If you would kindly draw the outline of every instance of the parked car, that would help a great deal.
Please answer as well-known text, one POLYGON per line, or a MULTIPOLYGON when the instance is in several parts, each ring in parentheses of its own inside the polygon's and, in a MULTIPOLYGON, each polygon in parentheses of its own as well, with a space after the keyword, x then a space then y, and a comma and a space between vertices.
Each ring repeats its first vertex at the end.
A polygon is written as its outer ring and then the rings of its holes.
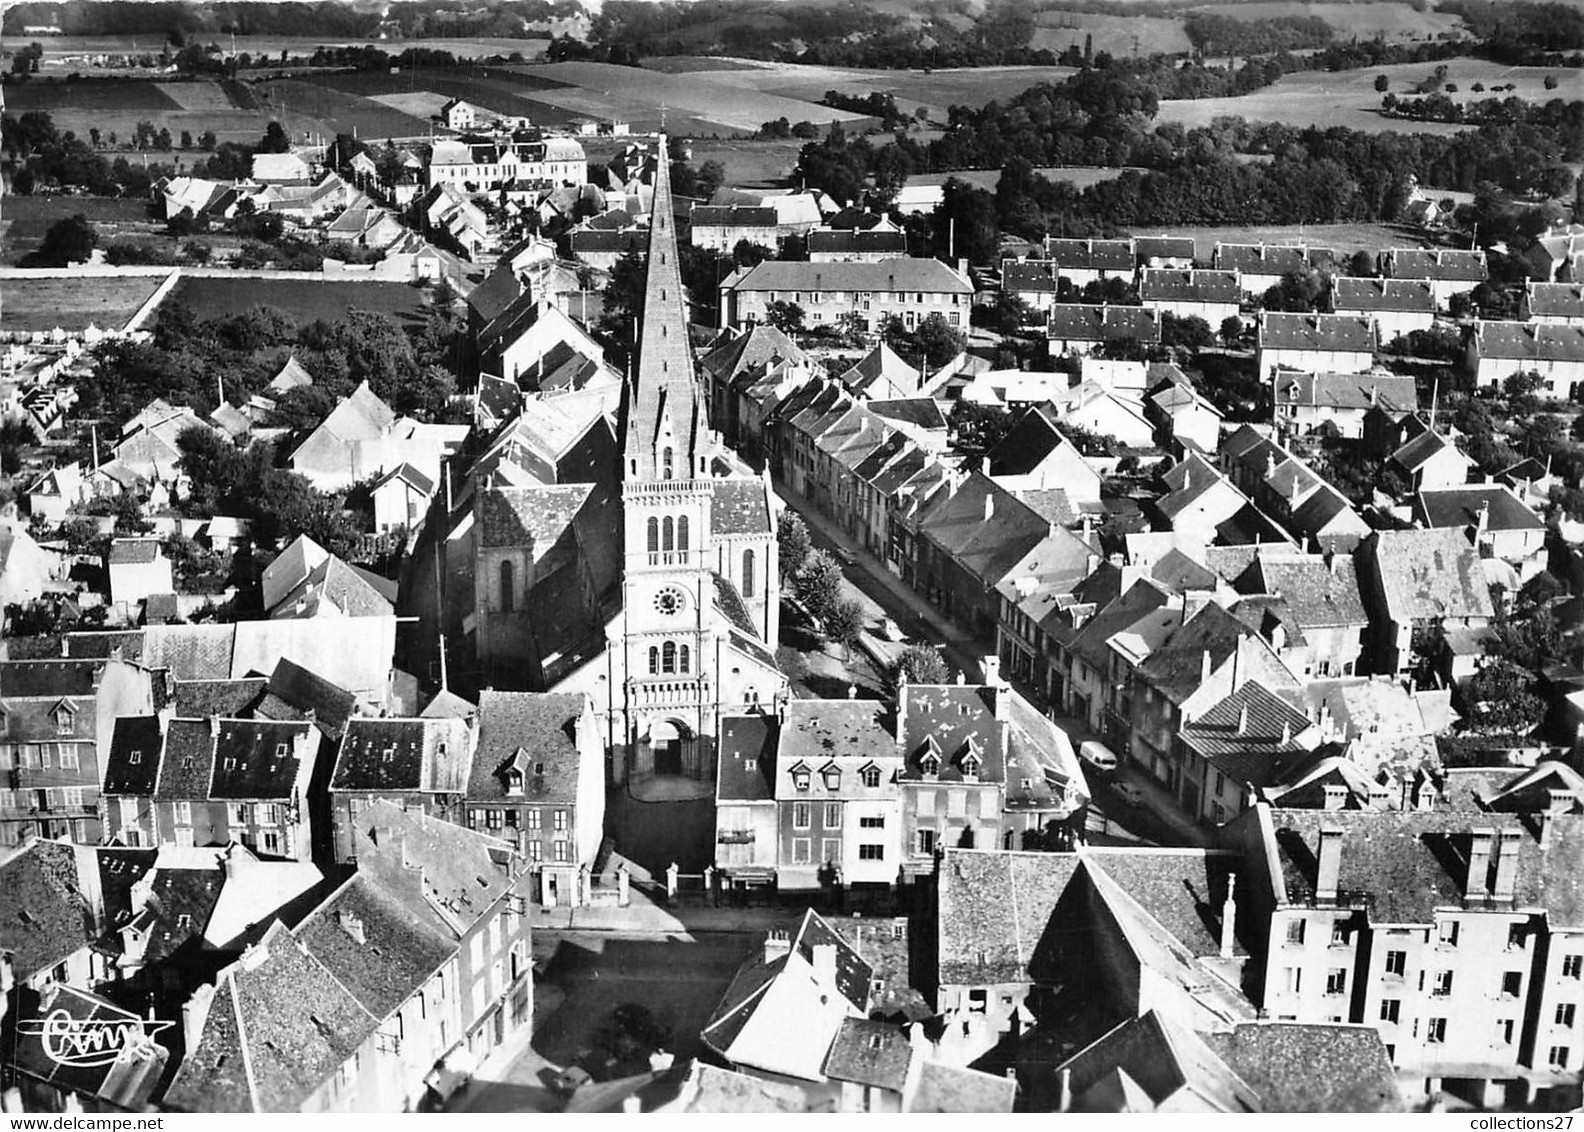
POLYGON ((1143 803, 1143 794, 1135 785, 1125 782, 1118 782, 1113 785, 1114 792, 1124 803, 1130 806, 1137 806, 1143 803))
POLYGON ((1119 764, 1118 756, 1098 740, 1088 740, 1081 743, 1078 749, 1079 758, 1093 768, 1106 774, 1115 773, 1119 764))
POLYGON ((555 1074, 551 1080, 550 1085, 552 1092, 563 1097, 569 1097, 582 1086, 589 1083, 592 1079, 588 1071, 578 1065, 572 1065, 555 1074))

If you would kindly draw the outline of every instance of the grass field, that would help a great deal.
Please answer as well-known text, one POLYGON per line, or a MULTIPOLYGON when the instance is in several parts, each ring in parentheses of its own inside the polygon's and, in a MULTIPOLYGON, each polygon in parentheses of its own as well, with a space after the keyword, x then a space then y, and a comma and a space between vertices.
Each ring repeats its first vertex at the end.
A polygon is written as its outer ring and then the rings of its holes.
POLYGON ((0 306, 0 329, 29 331, 48 330, 58 327, 69 330, 80 329, 92 324, 104 329, 120 329, 162 283, 163 275, 119 278, 89 277, 34 279, 6 279, 1 286, 4 301, 0 306))
MULTIPOLYGON (((146 201, 132 198, 79 197, 71 196, 26 196, 8 195, 0 209, 0 260, 13 265, 37 248, 49 227, 57 221, 80 213, 96 225, 104 237, 153 228, 146 201)), ((0 308, 10 301, 9 284, 0 284, 0 308)))
POLYGON ((1237 226, 1217 227, 1189 226, 1165 228, 1133 229, 1132 236, 1161 235, 1194 237, 1196 244, 1196 256, 1208 263, 1217 242, 1248 243, 1298 244, 1331 249, 1347 256, 1362 249, 1374 253, 1384 248, 1425 246, 1428 242, 1415 230, 1387 224, 1337 224, 1332 225, 1280 226, 1237 226))
POLYGON ((435 92, 414 90, 409 92, 367 96, 371 100, 413 117, 421 119, 428 119, 438 116, 441 110, 450 99, 446 95, 435 92))
MULTIPOLYGON (((531 59, 542 53, 549 41, 542 38, 428 38, 405 40, 380 40, 330 37, 236 36, 233 42, 230 36, 215 33, 208 39, 230 51, 234 41, 235 51, 258 55, 278 56, 282 49, 293 55, 311 55, 318 46, 375 46, 393 55, 409 48, 426 48, 447 51, 460 58, 478 58, 498 55, 505 57, 516 51, 531 59)), ((41 39, 46 51, 40 69, 80 67, 82 63, 61 57, 81 54, 158 52, 162 42, 159 36, 69 36, 41 39)), ((194 40, 205 43, 205 36, 200 32, 194 40)))
POLYGON ((183 108, 162 88, 180 85, 135 80, 105 79, 72 82, 35 80, 5 86, 5 104, 8 111, 16 114, 43 109, 58 118, 63 114, 95 113, 104 111, 135 112, 145 115, 164 114, 183 108))
MULTIPOLYGON (((440 96, 442 101, 458 96, 497 114, 512 116, 527 115, 537 122, 549 125, 564 123, 573 115, 549 105, 532 101, 532 96, 541 91, 558 89, 564 84, 504 69, 475 67, 459 67, 451 69, 412 69, 397 73, 366 71, 304 76, 302 82, 356 97, 365 102, 378 98, 374 105, 399 112, 404 105, 416 105, 407 99, 415 95, 440 96), (403 97, 404 101, 390 101, 394 97, 403 97)), ((418 133, 428 132, 429 124, 425 115, 418 133)))
POLYGON ((996 100, 1005 100, 1039 83, 1058 82, 1074 72, 1070 67, 997 67, 932 70, 881 70, 743 61, 721 61, 739 63, 737 68, 690 71, 679 77, 716 86, 735 87, 814 102, 830 90, 862 96, 874 92, 891 93, 904 111, 923 105, 936 117, 944 118, 946 107, 955 104, 977 107, 996 100))
POLYGON ((696 141, 692 144, 693 162, 695 169, 707 161, 720 161, 725 168, 727 184, 744 187, 775 187, 786 183, 796 165, 803 140, 793 139, 761 142, 749 141, 696 141))
MULTIPOLYGON (((156 82, 149 79, 97 78, 71 83, 53 80, 6 85, 6 111, 17 114, 38 109, 49 113, 56 127, 86 137, 97 127, 107 142, 111 132, 123 143, 129 141, 140 121, 149 121, 179 137, 184 130, 196 137, 211 129, 220 141, 254 143, 260 138, 271 117, 282 116, 269 108, 241 109, 220 83, 204 82, 156 82)), ((294 111, 285 118, 295 136, 307 131, 325 132, 326 126, 294 111)), ((164 154, 158 160, 169 161, 174 158, 164 154)), ((246 94, 249 88, 238 88, 237 93, 246 94)))
POLYGON ((1090 39, 1094 52, 1104 51, 1120 57, 1158 53, 1184 53, 1192 48, 1180 18, 1146 15, 1122 16, 1083 12, 1047 11, 1039 14, 1031 47, 1049 50, 1059 55, 1071 46, 1084 47, 1086 39, 1090 39))
POLYGON ((427 313, 426 293, 408 284, 382 281, 310 281, 262 278, 184 277, 163 304, 162 310, 181 303, 202 318, 238 313, 260 305, 275 307, 304 322, 322 319, 333 322, 353 309, 386 313, 400 321, 421 320, 427 313))
POLYGON ((349 94, 317 83, 293 80, 284 80, 255 85, 252 90, 266 100, 264 108, 278 110, 282 107, 305 114, 320 125, 317 132, 328 136, 337 133, 354 133, 362 139, 408 137, 426 134, 430 127, 428 121, 364 97, 349 94))
MULTIPOLYGON (((1162 102, 1158 120, 1192 127, 1208 125, 1217 117, 1236 115, 1252 120, 1279 121, 1299 128, 1341 126, 1370 132, 1419 132, 1445 134, 1468 128, 1451 123, 1421 122, 1388 118, 1378 112, 1382 95, 1373 89, 1377 74, 1388 75, 1391 89, 1401 97, 1409 94, 1415 83, 1431 74, 1434 65, 1421 63, 1339 72, 1303 72, 1286 75, 1270 87, 1242 97, 1162 102)), ((1580 98, 1578 73, 1559 68, 1510 67, 1480 59, 1461 57, 1447 60, 1447 80, 1459 88, 1451 97, 1463 102, 1510 95, 1541 101, 1554 97, 1580 98), (1472 91, 1473 84, 1491 85, 1513 83, 1517 90, 1499 95, 1472 91), (1555 74, 1563 82, 1557 91, 1547 92, 1542 84, 1546 76, 1555 74)))
POLYGON ((181 110, 198 112, 228 111, 236 108, 222 85, 217 82, 199 82, 155 83, 161 93, 172 100, 181 110))

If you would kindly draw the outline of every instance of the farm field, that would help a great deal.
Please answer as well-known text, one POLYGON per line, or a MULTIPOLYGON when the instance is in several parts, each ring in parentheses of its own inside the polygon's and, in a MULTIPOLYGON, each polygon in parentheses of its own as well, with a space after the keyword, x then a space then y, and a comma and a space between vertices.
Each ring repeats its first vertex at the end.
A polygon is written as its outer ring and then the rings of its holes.
POLYGON ((220 83, 207 81, 186 82, 156 83, 157 89, 177 105, 180 110, 198 112, 227 111, 236 107, 220 83))
POLYGON ((640 129, 658 125, 663 107, 666 120, 693 118, 708 128, 753 132, 764 122, 782 117, 819 123, 855 121, 862 116, 816 105, 811 101, 739 87, 729 81, 743 72, 727 71, 672 75, 603 63, 569 62, 534 66, 509 67, 502 70, 564 84, 560 89, 537 91, 532 98, 578 115, 597 118, 620 118, 640 129))
POLYGON ((275 111, 267 116, 279 117, 284 106, 286 113, 295 110, 319 124, 315 131, 328 140, 335 133, 350 133, 364 139, 422 136, 430 130, 428 121, 364 97, 359 97, 316 83, 293 80, 283 80, 256 85, 252 89, 263 99, 265 111, 275 111))
POLYGON ((1072 45, 1082 50, 1088 37, 1095 52, 1104 51, 1120 57, 1158 53, 1183 53, 1191 50, 1191 43, 1184 30, 1182 19, 1151 15, 1123 16, 1084 12, 1046 11, 1037 15, 1037 27, 1029 46, 1049 50, 1059 55, 1072 45))
POLYGON ((991 101, 1006 100, 1039 83, 1058 82, 1075 72, 1066 67, 1001 67, 895 71, 720 59, 740 65, 731 69, 719 68, 686 72, 680 77, 814 102, 830 90, 861 96, 874 92, 891 93, 905 112, 924 105, 936 117, 944 118, 946 108, 954 104, 978 107, 991 101))
POLYGON ((425 292, 408 284, 386 281, 310 280, 232 277, 184 277, 161 306, 163 310, 180 303, 202 318, 233 314, 261 305, 275 307, 302 321, 339 319, 353 309, 386 313, 400 321, 422 320, 428 310, 425 292))
MULTIPOLYGON (((302 76, 299 82, 343 93, 400 112, 404 106, 421 107, 436 95, 443 101, 457 96, 499 115, 529 117, 536 123, 555 125, 567 122, 572 115, 533 98, 541 91, 562 88, 561 83, 499 68, 460 67, 451 69, 413 69, 394 74, 373 71, 341 72, 302 76), (417 95, 425 96, 424 102, 412 100, 417 95)), ((430 129, 426 116, 420 117, 420 134, 430 129)))
MULTIPOLYGON (((195 33, 193 41, 217 43, 228 51, 233 48, 239 53, 276 56, 283 50, 292 55, 310 54, 319 47, 375 46, 393 55, 409 48, 422 48, 447 51, 460 58, 505 57, 516 51, 528 59, 537 58, 549 44, 545 38, 429 38, 386 40, 349 37, 265 36, 238 35, 234 39, 221 33, 195 33)), ((64 36, 39 39, 46 49, 40 71, 55 69, 81 69, 82 60, 71 61, 70 57, 92 54, 158 53, 162 38, 153 35, 123 36, 64 36)))
POLYGON ((69 330, 80 329, 92 324, 104 329, 119 329, 135 314, 165 279, 163 274, 131 277, 9 278, 1 281, 0 329, 27 331, 49 330, 58 327, 69 330))
POLYGON ((1220 227, 1192 226, 1133 229, 1130 234, 1136 237, 1164 235, 1195 238, 1196 257, 1208 263, 1217 242, 1242 243, 1302 244, 1331 249, 1345 255, 1364 250, 1374 253, 1384 248, 1428 246, 1429 242, 1417 230, 1394 225, 1361 223, 1350 224, 1287 226, 1228 226, 1220 227))
POLYGON ((797 163, 803 141, 799 139, 760 142, 748 141, 713 141, 695 140, 691 145, 695 169, 710 160, 719 161, 726 169, 726 184, 741 187, 776 187, 786 183, 797 163))
MULTIPOLYGON (((90 129, 98 128, 107 141, 111 132, 129 140, 140 121, 149 121, 178 137, 185 130, 196 136, 213 129, 219 141, 256 142, 273 115, 265 109, 238 106, 222 84, 207 82, 157 82, 147 79, 117 78, 91 78, 72 83, 55 80, 8 84, 5 95, 7 112, 18 114, 34 110, 47 111, 58 129, 73 131, 86 138, 90 129)), ((305 131, 324 131, 324 126, 296 113, 286 120, 296 137, 305 131)))
MULTIPOLYGON (((1417 63, 1341 72, 1302 72, 1284 76, 1269 88, 1244 96, 1214 99, 1162 101, 1157 121, 1178 123, 1190 128, 1209 125, 1218 116, 1241 116, 1250 120, 1278 121, 1298 128, 1341 126, 1364 131, 1449 134, 1468 128, 1454 123, 1421 122, 1388 118, 1378 112, 1382 96, 1373 86, 1377 74, 1388 75, 1391 90, 1402 97, 1433 71, 1433 64, 1417 63)), ((1559 68, 1511 67, 1481 59, 1460 57, 1445 61, 1448 82, 1458 85, 1458 92, 1448 96, 1464 102, 1511 95, 1541 101, 1554 97, 1581 97, 1578 73, 1559 68), (1471 91, 1476 82, 1488 87, 1512 82, 1518 89, 1499 95, 1471 91), (1542 81, 1552 73, 1564 82, 1556 91, 1545 91, 1542 81)))
MULTIPOLYGON (((49 227, 57 221, 80 213, 100 229, 101 240, 154 227, 145 200, 132 198, 9 195, 5 197, 0 214, 0 260, 13 265, 38 247, 49 227)), ((0 307, 8 303, 11 297, 8 289, 1 297, 0 307)))

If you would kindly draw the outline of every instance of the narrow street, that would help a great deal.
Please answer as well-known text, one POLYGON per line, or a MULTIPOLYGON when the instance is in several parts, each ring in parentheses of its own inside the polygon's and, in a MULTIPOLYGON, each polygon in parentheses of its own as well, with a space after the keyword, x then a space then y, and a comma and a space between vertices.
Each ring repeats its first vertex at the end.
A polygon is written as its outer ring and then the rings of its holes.
POLYGON ((870 617, 888 617, 897 622, 910 639, 922 638, 925 642, 940 646, 947 660, 970 679, 981 679, 983 649, 972 637, 943 618, 937 610, 907 586, 830 519, 785 485, 773 485, 778 497, 804 520, 815 546, 836 553, 852 596, 861 603, 870 617))

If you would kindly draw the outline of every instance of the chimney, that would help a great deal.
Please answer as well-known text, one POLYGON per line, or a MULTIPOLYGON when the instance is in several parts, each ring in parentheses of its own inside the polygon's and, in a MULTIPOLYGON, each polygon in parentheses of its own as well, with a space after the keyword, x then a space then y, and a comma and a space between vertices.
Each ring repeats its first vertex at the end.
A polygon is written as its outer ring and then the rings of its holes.
POLYGON ((995 655, 987 655, 981 658, 981 665, 984 675, 984 685, 998 688, 1001 682, 1000 675, 1000 657, 995 655))
POLYGON ((812 964, 816 977, 823 984, 834 987, 836 983, 836 972, 837 946, 832 943, 822 943, 813 945, 812 954, 812 964))
POLYGON ((1334 903, 1338 897, 1342 844, 1344 834, 1342 829, 1332 826, 1324 826, 1320 832, 1317 879, 1315 896, 1318 902, 1334 903))
POLYGON ((1494 882, 1491 889, 1491 895, 1494 899, 1509 902, 1514 899, 1518 864, 1519 846, 1523 833, 1517 828, 1503 828, 1499 835, 1499 844, 1494 882))
POLYGON ((986 493, 984 504, 984 520, 987 522, 993 518, 994 512, 994 491, 986 493))
POLYGON ((1489 514, 1489 505, 1488 501, 1482 501, 1478 510, 1476 518, 1476 529, 1482 531, 1488 528, 1489 514))
POLYGON ((790 951, 791 941, 788 933, 785 929, 773 928, 767 932, 764 944, 764 962, 768 964, 787 955, 790 951))
POLYGON ((1234 955, 1236 946, 1236 904, 1235 900, 1236 872, 1228 873, 1227 892, 1223 907, 1220 942, 1220 956, 1229 960, 1234 955))
POLYGON ((1283 725, 1283 729, 1281 741, 1281 745, 1284 747, 1290 744, 1292 738, 1290 721, 1285 721, 1283 725))
POLYGON ((1240 711, 1237 733, 1239 736, 1247 734, 1249 721, 1249 713, 1247 705, 1244 705, 1240 711))
POLYGON ((856 684, 849 684, 848 693, 848 698, 854 701, 857 697, 857 689, 856 684))
POLYGON ((623 1098, 621 1104, 621 1109, 623 1113, 643 1113, 642 1100, 639 1094, 634 1093, 623 1098))
POLYGON ((1202 650, 1201 661, 1201 684, 1209 680, 1212 670, 1212 666, 1211 655, 1208 649, 1202 650))
POLYGON ((1057 1105, 1057 1112, 1070 1112, 1072 1103, 1071 1070, 1064 1067, 1057 1071, 1057 1088, 1058 1092, 1057 1105))
POLYGON ((1495 831, 1488 827, 1472 828, 1464 896, 1469 902, 1484 901, 1489 895, 1489 875, 1495 831))

